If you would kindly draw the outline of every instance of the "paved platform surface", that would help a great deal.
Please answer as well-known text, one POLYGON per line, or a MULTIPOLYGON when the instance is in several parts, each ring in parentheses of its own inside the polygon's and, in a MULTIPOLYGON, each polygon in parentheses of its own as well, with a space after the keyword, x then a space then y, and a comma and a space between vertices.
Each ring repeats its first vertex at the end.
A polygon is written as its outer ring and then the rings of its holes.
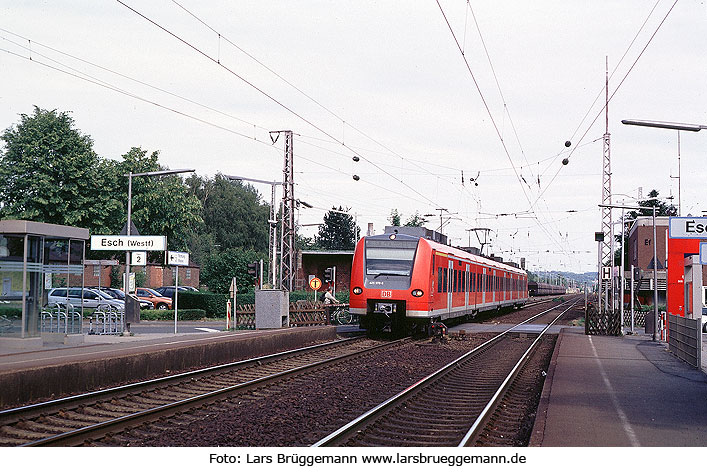
POLYGON ((618 337, 584 335, 582 328, 566 328, 561 331, 548 373, 531 440, 531 446, 567 447, 619 447, 642 446, 654 447, 707 446, 707 375, 683 362, 668 351, 665 344, 652 341, 650 335, 638 335, 618 337))

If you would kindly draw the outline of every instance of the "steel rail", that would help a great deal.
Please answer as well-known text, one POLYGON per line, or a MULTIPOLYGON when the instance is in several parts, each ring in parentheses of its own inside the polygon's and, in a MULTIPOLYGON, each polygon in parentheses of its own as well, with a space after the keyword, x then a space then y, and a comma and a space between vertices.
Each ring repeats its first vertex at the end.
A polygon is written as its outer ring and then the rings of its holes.
POLYGON ((253 388, 320 367, 361 356, 371 352, 377 351, 409 341, 412 338, 408 337, 402 339, 377 345, 372 347, 329 358, 323 360, 248 381, 229 386, 202 394, 119 417, 36 440, 19 446, 23 447, 34 446, 69 446, 90 439, 103 437, 108 433, 114 431, 116 427, 123 428, 149 420, 154 420, 158 416, 166 413, 186 410, 195 406, 201 406, 212 401, 223 398, 226 394, 253 388))
POLYGON ((343 345, 364 338, 360 336, 333 341, 248 359, 181 373, 104 389, 24 406, 0 410, 0 421, 6 417, 38 411, 45 411, 71 403, 78 403, 88 399, 107 396, 118 393, 146 388, 210 373, 234 369, 252 364, 258 364, 291 357, 316 350, 343 345))
POLYGON ((498 404, 529 358, 532 353, 538 346, 544 334, 567 312, 573 308, 577 301, 573 301, 567 309, 563 311, 549 324, 544 328, 522 356, 520 358, 481 413, 457 446, 462 447, 466 446, 470 440, 475 439, 491 417, 498 404))
POLYGON ((385 412, 397 403, 442 377, 461 363, 469 359, 494 344, 505 335, 511 332, 516 328, 524 324, 556 309, 567 303, 561 303, 556 306, 541 312, 502 332, 463 355, 422 379, 368 411, 312 445, 314 447, 329 446, 342 439, 343 439, 358 428, 372 421, 377 417, 385 412))

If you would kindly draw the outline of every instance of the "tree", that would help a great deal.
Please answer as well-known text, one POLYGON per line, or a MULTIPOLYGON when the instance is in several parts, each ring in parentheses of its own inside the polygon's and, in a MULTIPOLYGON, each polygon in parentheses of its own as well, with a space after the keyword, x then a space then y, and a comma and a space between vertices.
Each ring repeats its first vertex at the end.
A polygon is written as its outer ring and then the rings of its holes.
POLYGON ((360 232, 360 228, 355 225, 354 218, 348 214, 348 210, 344 210, 342 206, 337 209, 334 208, 326 213, 323 220, 325 222, 319 226, 319 231, 316 237, 316 242, 318 246, 324 249, 335 250, 350 250, 355 248, 356 242, 360 232))
POLYGON ((401 216, 397 209, 392 209, 389 217, 389 221, 392 226, 401 226, 401 216))
POLYGON ((269 204, 263 203, 256 189, 251 184, 244 184, 240 181, 231 181, 221 174, 217 174, 212 180, 207 178, 194 175, 187 179, 187 184, 193 195, 202 202, 204 228, 212 235, 214 245, 219 247, 223 250, 233 248, 253 249, 260 252, 267 252, 269 231, 269 226, 268 222, 270 214, 269 204))
MULTIPOLYGON (((629 223, 633 220, 640 216, 653 216, 652 207, 656 206, 656 216, 677 216, 677 208, 671 204, 659 199, 659 192, 654 189, 648 195, 648 200, 638 201, 638 206, 643 208, 636 210, 631 210, 625 214, 625 221, 629 223)), ((630 260, 628 247, 629 239, 629 229, 624 231, 623 240, 625 244, 623 252, 624 254, 624 262, 626 269, 630 269, 630 260)), ((620 266, 622 249, 621 248, 622 234, 618 234, 613 237, 618 244, 614 254, 614 258, 616 265, 620 266)), ((605 263, 606 267, 611 263, 605 263)), ((630 225, 627 227, 630 229, 630 225)))
POLYGON ((236 277, 236 281, 240 292, 244 292, 250 287, 254 285, 254 278, 248 274, 247 269, 248 264, 265 258, 262 253, 258 253, 253 250, 246 250, 239 248, 234 248, 213 253, 207 256, 203 262, 200 274, 200 282, 208 287, 209 291, 216 293, 228 293, 232 277, 236 277))
POLYGON ((404 226, 415 227, 420 227, 424 225, 428 221, 425 217, 420 215, 419 211, 416 211, 414 215, 411 216, 405 224, 404 226))
MULTIPOLYGON (((419 227, 424 225, 428 220, 424 216, 420 215, 419 211, 416 211, 402 226, 411 227, 419 227)), ((392 226, 401 226, 402 218, 402 216, 397 209, 392 209, 388 219, 392 226)))
POLYGON ((35 106, 33 115, 22 114, 19 123, 6 129, 0 137, 5 144, 0 154, 0 218, 29 220, 88 228, 94 233, 107 231, 120 212, 121 205, 114 195, 106 192, 115 178, 108 162, 100 159, 93 150, 93 143, 90 137, 75 129, 73 119, 65 112, 44 110, 35 106))
MULTIPOLYGON (((170 249, 188 251, 188 243, 191 230, 198 229, 203 223, 201 202, 189 192, 189 188, 184 183, 182 177, 174 175, 152 177, 132 177, 132 201, 131 220, 143 235, 165 235, 170 249)), ((155 151, 148 155, 147 151, 134 146, 129 152, 123 155, 123 161, 116 165, 119 179, 118 193, 127 205, 128 185, 128 172, 136 173, 165 170, 158 162, 159 152, 155 151)), ((127 222, 127 207, 126 214, 120 228, 127 222)), ((114 233, 121 231, 117 229, 114 233)))

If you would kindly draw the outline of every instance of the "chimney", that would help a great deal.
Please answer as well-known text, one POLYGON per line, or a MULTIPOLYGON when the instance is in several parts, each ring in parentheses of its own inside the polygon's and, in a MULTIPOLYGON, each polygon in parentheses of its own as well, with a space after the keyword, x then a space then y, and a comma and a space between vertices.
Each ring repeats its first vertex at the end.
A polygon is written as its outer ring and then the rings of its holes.
POLYGON ((372 236, 374 232, 373 227, 373 223, 368 223, 367 237, 368 236, 372 236))

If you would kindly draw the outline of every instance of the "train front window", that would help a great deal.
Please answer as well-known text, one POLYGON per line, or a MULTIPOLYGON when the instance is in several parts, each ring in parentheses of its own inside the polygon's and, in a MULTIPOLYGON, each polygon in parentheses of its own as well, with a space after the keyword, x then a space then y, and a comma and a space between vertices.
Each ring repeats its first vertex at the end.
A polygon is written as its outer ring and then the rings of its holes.
POLYGON ((366 258, 366 274, 371 275, 410 276, 412 271, 417 242, 401 242, 395 243, 396 247, 389 246, 393 243, 378 243, 374 242, 367 244, 365 252, 366 258))

